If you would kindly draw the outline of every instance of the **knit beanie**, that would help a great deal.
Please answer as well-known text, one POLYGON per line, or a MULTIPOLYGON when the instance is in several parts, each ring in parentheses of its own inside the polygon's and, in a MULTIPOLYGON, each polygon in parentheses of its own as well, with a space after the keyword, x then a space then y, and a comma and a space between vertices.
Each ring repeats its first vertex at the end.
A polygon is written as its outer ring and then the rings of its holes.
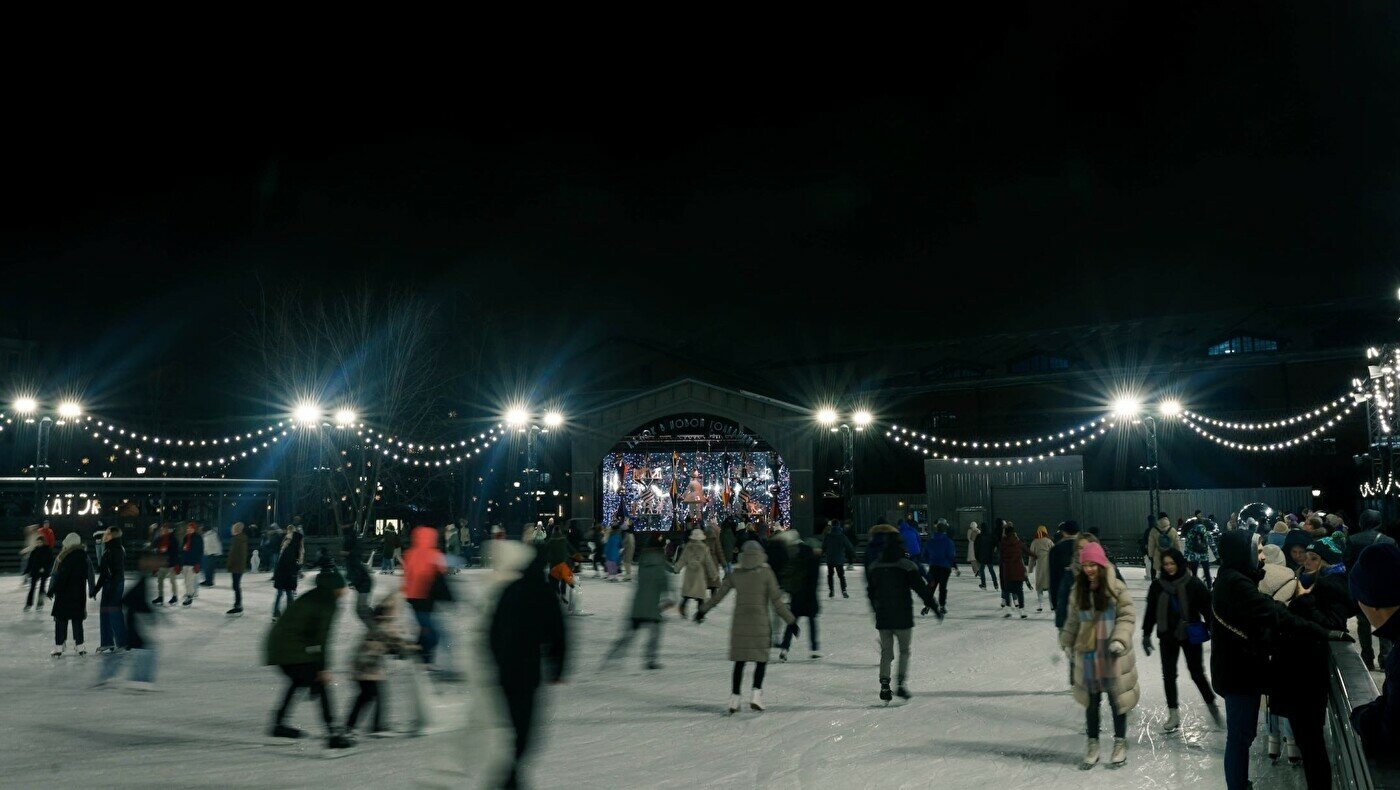
POLYGON ((65 548, 78 546, 81 542, 80 536, 76 533, 70 533, 65 536, 62 542, 63 547, 65 548))
POLYGON ((1086 543, 1082 548, 1080 554, 1080 560, 1081 564, 1093 563, 1105 568, 1109 567, 1109 563, 1101 544, 1097 543, 1086 543))
POLYGON ((1327 565, 1333 565, 1341 560, 1342 554, 1330 537, 1325 539, 1313 541, 1306 548, 1307 552, 1317 554, 1327 565))
POLYGON ((1285 555, 1291 553, 1293 546, 1297 545, 1305 548, 1311 543, 1313 539, 1306 531, 1300 529, 1290 530, 1284 541, 1283 550, 1285 555))
POLYGON ((1351 595, 1357 602, 1376 608, 1382 608, 1400 605, 1400 548, 1393 544, 1378 543, 1365 548, 1360 554, 1354 566, 1349 573, 1349 584, 1351 595))

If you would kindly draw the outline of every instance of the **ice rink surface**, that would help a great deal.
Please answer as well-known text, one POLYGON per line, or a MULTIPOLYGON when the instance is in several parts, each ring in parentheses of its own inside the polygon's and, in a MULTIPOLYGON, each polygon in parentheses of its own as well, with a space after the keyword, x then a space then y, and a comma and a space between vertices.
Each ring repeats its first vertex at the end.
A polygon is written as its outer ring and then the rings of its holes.
MULTIPOLYGON (((788 664, 770 663, 763 694, 769 710, 725 716, 731 665, 726 660, 730 599, 699 625, 669 616, 662 637, 661 670, 643 671, 640 634, 626 659, 600 672, 601 657, 618 632, 634 585, 583 578, 582 603, 591 616, 569 618, 571 649, 567 684, 547 687, 537 744, 526 778, 538 788, 972 788, 1220 788, 1224 731, 1215 729, 1181 662, 1182 731, 1162 734, 1165 707, 1158 656, 1138 656, 1143 702, 1129 715, 1129 760, 1124 768, 1081 771, 1084 713, 1067 691, 1067 669, 1056 648, 1052 614, 1029 607, 1030 620, 1003 619, 997 594, 979 589, 968 569, 952 580, 947 621, 926 617, 916 623, 909 685, 914 699, 887 706, 878 700, 876 635, 859 569, 849 576, 851 599, 821 597, 821 659, 809 660, 806 630, 788 664)), ((223 572, 213 589, 204 588, 193 608, 164 612, 156 693, 90 688, 98 671, 96 606, 89 607, 86 658, 50 659, 53 623, 47 612, 22 614, 23 598, 14 575, 0 581, 0 697, 5 736, 0 742, 0 787, 413 787, 425 780, 466 787, 489 785, 493 753, 480 727, 463 728, 464 708, 485 691, 470 682, 433 685, 437 732, 417 739, 363 740, 351 754, 328 760, 314 703, 300 698, 290 722, 317 736, 289 745, 272 743, 266 734, 283 676, 260 662, 273 594, 267 574, 249 574, 244 581, 246 613, 239 619, 224 616, 233 599, 223 572), (432 770, 445 764, 466 772, 446 779, 432 770)), ((335 630, 333 698, 338 717, 348 710, 356 688, 346 669, 362 630, 346 598, 335 630)), ((1258 787, 1303 787, 1300 770, 1267 764, 1261 721, 1252 774, 1258 787)), ((473 616, 465 604, 452 626, 460 632, 455 654, 469 675, 467 635, 473 616)), ((487 578, 481 570, 456 576, 469 595, 487 578)), ((1140 606, 1146 587, 1140 570, 1125 571, 1140 606)), ((391 686, 391 720, 401 718, 404 687, 391 686)), ((1111 747, 1111 721, 1105 712, 1103 759, 1111 747)), ((377 596, 399 577, 374 576, 377 596)))

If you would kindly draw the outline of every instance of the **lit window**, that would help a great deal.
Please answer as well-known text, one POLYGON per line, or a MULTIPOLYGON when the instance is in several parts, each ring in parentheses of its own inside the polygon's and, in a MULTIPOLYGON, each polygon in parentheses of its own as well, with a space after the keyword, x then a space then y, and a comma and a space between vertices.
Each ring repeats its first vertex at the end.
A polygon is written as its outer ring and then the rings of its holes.
POLYGON ((1246 335, 1242 335, 1228 339, 1210 346, 1207 352, 1209 356, 1219 356, 1260 352, 1272 352, 1278 350, 1278 341, 1266 339, 1246 335))

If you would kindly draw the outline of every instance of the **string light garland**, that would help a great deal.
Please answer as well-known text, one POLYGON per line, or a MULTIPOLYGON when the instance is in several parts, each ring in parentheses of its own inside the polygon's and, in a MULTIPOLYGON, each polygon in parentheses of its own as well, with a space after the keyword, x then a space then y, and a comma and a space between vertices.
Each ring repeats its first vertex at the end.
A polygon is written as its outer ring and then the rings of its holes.
POLYGON ((1348 405, 1315 428, 1298 436, 1274 442, 1262 443, 1239 442, 1219 436, 1201 427, 1183 414, 1182 422, 1200 436, 1230 449, 1248 452, 1270 452, 1284 450, 1306 443, 1318 438, 1353 412, 1356 407, 1348 405))
POLYGON ((368 433, 371 438, 387 446, 395 446, 410 452, 443 452, 452 453, 465 448, 469 448, 481 441, 495 441, 498 436, 506 433, 504 426, 499 423, 485 432, 475 436, 455 441, 435 444, 407 441, 400 438, 369 427, 363 427, 363 433, 368 433))
POLYGON ((897 434, 922 441, 931 445, 935 444, 952 447, 987 450, 1013 449, 1033 446, 1092 431, 1108 421, 1108 417, 1102 417, 1057 433, 1053 433, 1038 437, 1031 437, 1023 439, 986 441, 954 439, 921 433, 892 424, 886 436, 897 434))
MULTIPOLYGON (((388 443, 387 439, 383 442, 376 442, 372 436, 365 436, 364 441, 365 447, 378 452, 386 459, 408 466, 429 468, 448 466, 465 463, 473 459, 506 435, 492 430, 471 439, 464 452, 457 455, 434 459, 412 457, 408 448, 428 447, 405 442, 388 443), (402 455, 397 450, 401 444, 405 451, 402 455)), ((381 438, 383 434, 366 428, 370 433, 377 433, 381 438)), ((435 445, 439 447, 447 447, 451 445, 435 445)), ((360 431, 362 437, 366 431, 360 431)))
POLYGON ((1363 395, 1363 390, 1358 386, 1347 393, 1326 403, 1294 416, 1266 422, 1244 422, 1228 421, 1210 417, 1188 410, 1182 409, 1181 416, 1219 429, 1245 431, 1263 431, 1274 430, 1319 419, 1325 416, 1335 409, 1355 400, 1359 396, 1363 395))
MULTIPOLYGON (((1117 423, 1105 418, 1093 421, 1093 428, 1087 432, 1081 427, 1058 435, 1076 434, 1081 437, 1066 444, 1035 455, 1005 458, 968 458, 945 454, 895 434, 893 425, 891 430, 886 432, 886 436, 916 452, 928 457, 981 467, 1007 467, 1037 463, 1058 456, 1063 456, 1075 450, 1081 449, 1106 434, 1110 428, 1116 427, 1117 423)), ((998 443, 977 443, 984 447, 989 447, 998 443)))

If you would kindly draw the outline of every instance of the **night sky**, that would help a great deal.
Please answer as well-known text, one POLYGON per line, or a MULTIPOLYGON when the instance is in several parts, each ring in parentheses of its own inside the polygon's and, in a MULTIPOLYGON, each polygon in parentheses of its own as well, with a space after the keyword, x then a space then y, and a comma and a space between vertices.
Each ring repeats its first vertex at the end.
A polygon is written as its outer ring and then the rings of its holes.
POLYGON ((467 322, 490 326, 503 356, 539 362, 622 333, 719 356, 735 353, 735 336, 760 337, 741 353, 768 358, 879 342, 1122 319, 1141 314, 1312 302, 1396 287, 1400 224, 1400 19, 1391 3, 1176 6, 1150 18, 1003 8, 995 20, 946 20, 909 65, 856 72, 829 51, 809 73, 798 58, 767 75, 688 74, 659 89, 640 81, 442 91, 433 102, 335 91, 333 96, 189 96, 53 101, 12 118, 0 247, 5 273, 0 334, 37 340, 66 377, 87 380, 115 359, 189 357, 188 374, 224 386, 246 348, 238 329, 260 288, 303 292, 406 286, 435 300, 446 333, 467 322))

